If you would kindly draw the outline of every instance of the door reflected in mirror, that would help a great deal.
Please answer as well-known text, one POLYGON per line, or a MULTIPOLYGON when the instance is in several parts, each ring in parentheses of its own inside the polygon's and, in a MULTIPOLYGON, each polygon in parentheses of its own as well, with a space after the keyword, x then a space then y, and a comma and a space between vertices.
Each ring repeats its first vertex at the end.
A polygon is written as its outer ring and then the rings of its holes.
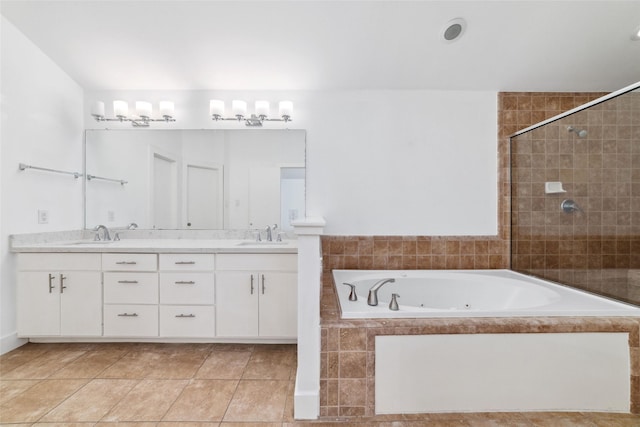
POLYGON ((85 136, 86 174, 106 179, 95 178, 86 181, 85 213, 85 226, 90 229, 99 224, 117 228, 135 222, 142 229, 259 229, 275 224, 283 231, 291 230, 291 221, 305 216, 305 130, 87 130, 85 136))

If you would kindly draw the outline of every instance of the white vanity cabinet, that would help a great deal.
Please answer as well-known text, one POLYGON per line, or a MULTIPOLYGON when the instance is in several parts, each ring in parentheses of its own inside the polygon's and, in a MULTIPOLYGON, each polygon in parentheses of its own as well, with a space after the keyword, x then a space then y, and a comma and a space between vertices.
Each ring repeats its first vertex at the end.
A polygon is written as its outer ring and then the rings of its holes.
POLYGON ((219 254, 217 258, 216 275, 216 329, 218 337, 238 338, 242 337, 261 338, 297 338, 297 254, 219 254))
POLYGON ((160 322, 160 337, 188 338, 210 338, 215 336, 215 281, 215 254, 186 254, 159 254, 160 322))
POLYGON ((100 254, 23 253, 18 256, 17 317, 17 332, 19 337, 56 336, 82 336, 87 337, 102 336, 102 306, 101 259, 100 254))
POLYGON ((66 245, 53 246, 46 252, 39 246, 18 254, 17 321, 18 336, 54 342, 86 339, 164 342, 220 341, 225 342, 291 342, 297 339, 297 254, 290 247, 274 248, 253 247, 233 241, 209 248, 198 243, 188 248, 181 242, 174 247, 156 249, 152 241, 144 246, 138 241, 134 241, 129 252, 124 251, 126 242, 111 246, 89 245, 85 248, 75 244, 72 251, 65 251, 66 245))
POLYGON ((159 332, 158 311, 159 292, 158 291, 157 254, 149 254, 103 253, 102 258, 102 265, 104 277, 104 337, 157 337, 159 332))

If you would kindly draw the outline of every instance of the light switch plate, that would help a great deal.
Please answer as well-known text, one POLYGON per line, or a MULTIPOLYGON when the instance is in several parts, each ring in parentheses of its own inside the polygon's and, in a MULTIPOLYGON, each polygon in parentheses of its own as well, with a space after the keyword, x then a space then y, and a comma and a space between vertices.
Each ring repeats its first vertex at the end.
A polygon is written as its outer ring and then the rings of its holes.
POLYGON ((38 209, 38 224, 48 224, 49 222, 49 214, 48 210, 44 210, 40 209, 39 211, 38 209))

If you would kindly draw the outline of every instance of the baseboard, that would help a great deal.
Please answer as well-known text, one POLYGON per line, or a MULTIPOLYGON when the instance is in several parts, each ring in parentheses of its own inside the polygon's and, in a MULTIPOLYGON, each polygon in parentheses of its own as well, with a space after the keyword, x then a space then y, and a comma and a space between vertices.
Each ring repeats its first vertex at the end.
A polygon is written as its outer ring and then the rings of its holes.
POLYGON ((296 385, 294 395, 294 418, 297 420, 313 420, 318 419, 319 413, 319 390, 300 390, 296 380, 296 385))
POLYGON ((27 343, 29 341, 25 339, 18 338, 16 332, 13 333, 0 338, 0 355, 7 353, 27 343))

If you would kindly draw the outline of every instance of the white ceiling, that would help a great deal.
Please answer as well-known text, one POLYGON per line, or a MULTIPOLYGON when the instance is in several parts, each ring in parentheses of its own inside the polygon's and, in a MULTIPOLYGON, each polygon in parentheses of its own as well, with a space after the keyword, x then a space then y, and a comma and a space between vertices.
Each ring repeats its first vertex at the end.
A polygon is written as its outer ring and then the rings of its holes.
POLYGON ((204 89, 227 90, 302 90, 401 89, 528 91, 611 91, 640 80, 640 42, 629 39, 640 23, 640 0, 473 1, 204 1, 59 1, 1 0, 2 13, 86 90, 187 90, 204 89), (452 43, 442 42, 441 34, 447 22, 459 16, 469 23, 462 38, 452 43))

